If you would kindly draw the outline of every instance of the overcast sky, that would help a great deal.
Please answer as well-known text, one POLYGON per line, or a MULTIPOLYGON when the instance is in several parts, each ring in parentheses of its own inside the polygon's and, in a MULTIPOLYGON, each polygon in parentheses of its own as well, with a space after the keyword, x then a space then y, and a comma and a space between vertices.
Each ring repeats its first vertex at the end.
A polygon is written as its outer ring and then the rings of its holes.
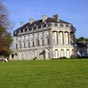
POLYGON ((24 22, 25 23, 29 22, 29 19, 32 18, 36 20, 38 19, 42 19, 41 18, 42 15, 46 15, 51 17, 52 15, 57 14, 60 16, 60 19, 64 20, 71 23, 75 26, 77 30, 76 33, 76 37, 78 37, 83 36, 88 38, 88 0, 4 0, 3 2, 6 6, 9 12, 9 16, 10 20, 14 23, 14 27, 13 30, 14 30, 20 27, 20 22, 24 22))

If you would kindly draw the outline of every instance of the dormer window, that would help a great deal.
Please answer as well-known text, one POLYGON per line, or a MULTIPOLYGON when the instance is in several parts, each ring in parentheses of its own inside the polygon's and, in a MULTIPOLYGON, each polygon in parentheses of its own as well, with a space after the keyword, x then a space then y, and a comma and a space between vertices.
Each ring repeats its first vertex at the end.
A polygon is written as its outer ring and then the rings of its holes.
POLYGON ((18 33, 15 31, 14 34, 15 35, 18 33))
POLYGON ((25 28, 25 33, 27 30, 27 28, 25 28))
POLYGON ((41 25, 39 25, 38 27, 40 30, 41 26, 41 25))
POLYGON ((34 26, 34 31, 36 28, 36 26, 34 26))
POLYGON ((65 26, 61 23, 60 26, 61 27, 65 26))
POLYGON ((43 27, 46 27, 46 24, 44 24, 43 27))
POLYGON ((29 31, 33 29, 31 28, 29 28, 29 31))
POLYGON ((23 29, 21 29, 21 32, 23 32, 23 29))
POLYGON ((66 27, 69 27, 68 23, 67 25, 66 23, 66 27))
POLYGON ((57 22, 56 24, 55 22, 55 26, 58 26, 57 22))
POLYGON ((33 25, 36 26, 36 24, 33 25))
POLYGON ((16 36, 19 32, 19 31, 18 29, 16 32, 16 36))
POLYGON ((51 26, 53 24, 49 23, 48 26, 51 26))

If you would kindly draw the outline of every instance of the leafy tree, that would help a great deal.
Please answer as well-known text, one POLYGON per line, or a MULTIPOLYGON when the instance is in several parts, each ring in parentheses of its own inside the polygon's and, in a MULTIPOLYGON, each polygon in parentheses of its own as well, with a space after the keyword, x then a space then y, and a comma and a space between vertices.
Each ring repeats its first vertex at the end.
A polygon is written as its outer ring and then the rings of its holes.
POLYGON ((84 41, 85 38, 84 37, 80 37, 76 40, 79 41, 84 41))
POLYGON ((12 42, 12 38, 10 33, 8 32, 9 30, 10 25, 10 21, 8 19, 7 9, 5 7, 2 3, 1 0, 0 1, 0 56, 8 57, 9 56, 11 52, 10 47, 12 42))
POLYGON ((86 38, 85 39, 88 43, 88 38, 86 38))
POLYGON ((80 37, 77 39, 75 39, 79 42, 88 42, 88 38, 80 37))

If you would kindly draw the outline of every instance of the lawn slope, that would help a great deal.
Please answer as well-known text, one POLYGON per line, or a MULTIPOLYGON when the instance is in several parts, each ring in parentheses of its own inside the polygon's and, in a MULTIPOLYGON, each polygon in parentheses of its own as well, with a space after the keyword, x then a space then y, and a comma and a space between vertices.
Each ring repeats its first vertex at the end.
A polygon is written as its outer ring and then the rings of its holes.
POLYGON ((7 63, 0 62, 0 88, 88 88, 88 59, 64 59, 62 60, 50 60, 42 61, 44 60, 40 61, 11 61, 7 63))

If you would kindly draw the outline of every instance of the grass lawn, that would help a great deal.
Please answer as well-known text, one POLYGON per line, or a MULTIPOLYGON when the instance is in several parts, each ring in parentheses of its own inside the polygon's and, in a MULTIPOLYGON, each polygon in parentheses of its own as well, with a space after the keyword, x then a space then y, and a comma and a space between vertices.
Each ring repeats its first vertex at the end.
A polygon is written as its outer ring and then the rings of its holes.
POLYGON ((45 60, 39 61, 11 61, 7 63, 0 62, 0 88, 88 88, 88 59, 62 59, 60 60, 49 60, 43 61, 45 60))

